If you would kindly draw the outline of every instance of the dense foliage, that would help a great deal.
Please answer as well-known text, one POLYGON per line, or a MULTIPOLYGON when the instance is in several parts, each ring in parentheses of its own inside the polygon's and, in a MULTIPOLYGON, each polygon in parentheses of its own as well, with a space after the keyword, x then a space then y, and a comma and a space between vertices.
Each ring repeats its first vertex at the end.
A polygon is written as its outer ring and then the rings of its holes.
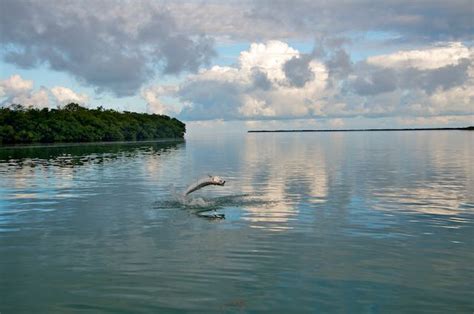
POLYGON ((5 144, 41 142, 82 142, 105 141, 129 141, 152 140, 164 138, 183 138, 185 131, 185 124, 178 120, 164 115, 148 114, 129 112, 120 112, 112 110, 105 110, 101 107, 94 109, 87 109, 75 103, 71 103, 59 109, 44 109, 26 108, 20 105, 14 105, 7 108, 0 108, 0 143, 5 144))

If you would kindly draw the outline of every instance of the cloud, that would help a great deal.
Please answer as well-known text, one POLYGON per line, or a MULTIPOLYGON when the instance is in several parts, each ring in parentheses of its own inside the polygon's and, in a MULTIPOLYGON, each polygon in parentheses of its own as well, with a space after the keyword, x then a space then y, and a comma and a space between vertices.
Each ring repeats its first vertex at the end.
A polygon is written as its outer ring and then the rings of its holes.
POLYGON ((54 86, 51 90, 52 95, 56 98, 58 104, 63 105, 64 105, 68 104, 72 102, 80 104, 85 104, 89 99, 87 95, 85 94, 80 94, 76 93, 70 89, 65 87, 58 86, 54 86))
MULTIPOLYGON (((243 82, 228 82, 224 80, 216 79, 208 79, 197 77, 194 79, 190 79, 182 84, 177 91, 176 96, 185 105, 179 116, 186 120, 232 119, 239 117, 238 109, 241 105, 244 86, 243 82)), ((210 70, 212 72, 217 69, 214 68, 210 70)), ((206 75, 206 72, 201 75, 206 75)))
POLYGON ((160 50, 166 58, 166 62, 164 70, 164 73, 171 74, 178 74, 184 71, 189 71, 194 72, 198 70, 201 65, 208 64, 212 57, 216 56, 216 52, 214 50, 214 40, 208 37, 202 36, 195 40, 191 39, 184 35, 178 35, 171 38, 163 43, 160 50))
POLYGON ((217 38, 252 41, 265 41, 271 39, 287 40, 292 39, 312 39, 317 35, 323 34, 329 37, 369 32, 391 33, 400 41, 427 44, 440 41, 455 41, 472 40, 472 0, 460 0, 448 2, 441 0, 431 0, 419 2, 407 0, 384 1, 376 2, 368 0, 354 1, 335 0, 331 1, 317 0, 300 0, 296 1, 276 0, 257 0, 255 1, 189 1, 185 2, 167 1, 167 8, 179 27, 189 33, 201 32, 217 38))
POLYGON ((173 86, 150 86, 142 89, 141 94, 142 98, 146 101, 147 105, 147 112, 155 114, 165 114, 176 113, 176 109, 170 106, 163 103, 160 99, 161 97, 165 97, 173 94, 177 89, 173 86))
POLYGON ((27 107, 31 106, 38 108, 55 107, 64 105, 73 102, 83 105, 90 99, 86 94, 79 94, 68 88, 60 86, 56 86, 50 89, 42 86, 37 90, 34 90, 34 81, 24 79, 19 75, 15 74, 6 79, 0 81, 0 102, 1 106, 7 106, 13 104, 20 104, 27 107))
POLYGON ((341 47, 336 47, 329 56, 325 64, 329 71, 331 76, 341 78, 339 77, 344 77, 353 71, 353 63, 348 53, 341 47))
POLYGON ((149 80, 159 71, 168 74, 178 74, 182 72, 195 71, 202 65, 206 65, 215 54, 213 40, 201 34, 183 34, 176 25, 173 18, 163 4, 145 1, 121 2, 119 6, 114 0, 67 2, 28 0, 6 0, 2 2, 2 14, 0 20, 0 42, 3 47, 2 52, 3 60, 23 68, 31 68, 44 64, 53 70, 69 73, 83 83, 96 88, 98 92, 109 91, 120 97, 135 94, 145 82, 149 80))
POLYGON ((254 69, 252 72, 252 81, 253 79, 252 85, 257 89, 268 90, 272 88, 272 84, 270 80, 268 79, 267 74, 258 69, 254 69))
POLYGON ((411 68, 419 70, 432 70, 459 64, 461 60, 469 58, 471 53, 469 48, 458 42, 452 42, 436 47, 432 47, 419 50, 400 51, 390 54, 374 56, 367 58, 367 64, 379 67, 398 69, 405 68, 411 68))
POLYGON ((267 30, 273 29, 273 36, 284 36, 289 33, 304 36, 310 36, 316 34, 325 34, 331 36, 358 32, 363 33, 368 31, 394 33, 404 41, 431 43, 433 42, 453 40, 457 41, 466 40, 472 40, 472 1, 468 0, 449 2, 438 0, 416 2, 405 0, 375 2, 368 0, 349 2, 342 0, 327 1, 321 0, 304 0, 296 1, 274 0, 254 1, 251 13, 246 13, 246 15, 258 21, 267 30))
POLYGON ((243 73, 253 69, 259 69, 264 73, 265 73, 270 80, 276 82, 285 80, 286 76, 283 69, 284 64, 295 57, 299 57, 300 53, 295 49, 280 41, 272 40, 265 43, 252 43, 248 51, 242 51, 239 58, 239 64, 243 73))
POLYGON ((289 60, 285 63, 283 67, 286 77, 288 81, 291 86, 299 87, 303 87, 306 83, 314 79, 314 74, 311 70, 309 65, 313 57, 306 55, 301 55, 303 56, 294 57, 289 60))
POLYGON ((256 99, 249 96, 245 96, 242 105, 238 108, 238 112, 245 117, 253 117, 257 116, 264 117, 272 117, 276 115, 275 111, 272 107, 267 105, 265 101, 256 99))
POLYGON ((469 86, 472 84, 474 60, 474 50, 459 43, 448 43, 431 47, 427 47, 422 50, 415 50, 401 51, 390 54, 370 57, 356 65, 356 69, 348 81, 349 88, 359 95, 363 96, 374 95, 400 90, 407 95, 410 91, 429 95, 465 85, 469 86))
POLYGON ((40 87, 40 89, 36 91, 31 91, 19 93, 11 96, 9 103, 14 104, 20 104, 27 107, 44 108, 50 107, 50 100, 51 102, 49 91, 44 87, 40 87))
MULTIPOLYGON (((119 6, 114 0, 57 1, 51 0, 2 0, 0 23, 0 55, 3 60, 22 68, 48 67, 53 70, 68 73, 84 84, 95 88, 97 92, 110 92, 119 97, 134 95, 158 75, 186 75, 208 66, 215 55, 216 42, 244 42, 249 41, 263 43, 267 56, 272 48, 279 50, 278 43, 291 40, 306 41, 321 38, 359 38, 368 33, 379 34, 385 47, 388 43, 432 46, 435 42, 453 42, 451 47, 441 47, 432 53, 439 55, 439 59, 428 57, 430 64, 424 62, 426 51, 403 51, 398 54, 383 55, 367 60, 367 64, 378 67, 382 64, 400 64, 409 60, 417 70, 429 70, 438 61, 445 66, 453 66, 450 51, 463 47, 460 43, 472 41, 472 0, 448 2, 439 0, 417 2, 402 0, 376 3, 367 0, 354 2, 340 0, 258 1, 223 2, 209 1, 122 1, 119 6)), ((333 49, 329 56, 306 56, 289 47, 287 58, 269 58, 275 62, 287 62, 286 67, 281 68, 275 64, 270 65, 263 60, 251 60, 242 55, 242 66, 253 68, 254 88, 269 92, 276 80, 283 79, 292 87, 303 88, 307 82, 313 81, 310 63, 317 59, 322 60, 330 77, 328 85, 334 84, 333 77, 346 77, 353 69, 349 54, 344 49, 333 49), (275 67, 274 74, 258 67, 275 67)), ((257 57, 258 46, 250 51, 257 57)), ((342 44, 333 42, 333 48, 342 44)))
POLYGON ((360 73, 356 77, 352 82, 352 86, 357 94, 362 95, 373 95, 388 92, 394 91, 397 87, 397 83, 398 78, 394 70, 388 69, 376 69, 374 70, 360 73))
POLYGON ((324 54, 303 54, 283 42, 277 41, 252 44, 248 50, 241 52, 238 62, 235 66, 215 66, 186 77, 169 96, 184 104, 177 115, 184 120, 210 120, 214 119, 235 120, 327 119, 338 119, 360 117, 371 118, 394 117, 429 117, 450 115, 465 116, 472 115, 474 100, 474 65, 473 50, 459 43, 438 44, 420 49, 403 51, 372 57, 354 64, 341 47, 327 48, 324 54))
POLYGON ((238 61, 238 65, 225 67, 215 66, 211 68, 189 76, 179 87, 175 95, 180 101, 186 104, 179 116, 187 120, 230 119, 252 119, 276 117, 281 118, 288 118, 307 115, 318 110, 318 102, 324 94, 328 73, 323 63, 307 58, 295 49, 280 41, 269 41, 265 43, 253 43, 247 51, 242 51, 238 61), (303 65, 308 73, 305 73, 306 77, 299 76, 294 69, 302 66, 297 63, 304 59, 303 65))
POLYGON ((408 118, 410 117, 399 118, 398 121, 401 125, 417 125, 428 126, 428 127, 432 126, 452 124, 456 124, 462 126, 468 125, 472 125, 473 121, 474 115, 466 116, 451 116, 446 116, 424 117, 420 117, 408 118))
POLYGON ((19 75, 13 75, 7 79, 0 81, 0 97, 4 97, 6 95, 16 94, 19 93, 26 92, 30 91, 33 87, 33 81, 29 80, 25 80, 19 75))

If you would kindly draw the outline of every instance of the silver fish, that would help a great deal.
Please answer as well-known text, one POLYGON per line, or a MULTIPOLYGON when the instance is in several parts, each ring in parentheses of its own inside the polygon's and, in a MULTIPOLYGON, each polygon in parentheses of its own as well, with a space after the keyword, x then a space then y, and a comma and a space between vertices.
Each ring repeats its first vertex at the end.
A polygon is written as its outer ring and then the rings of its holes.
POLYGON ((185 196, 208 185, 213 185, 224 186, 224 185, 226 181, 221 178, 221 177, 217 176, 213 176, 209 175, 209 176, 202 178, 188 186, 184 193, 185 196))

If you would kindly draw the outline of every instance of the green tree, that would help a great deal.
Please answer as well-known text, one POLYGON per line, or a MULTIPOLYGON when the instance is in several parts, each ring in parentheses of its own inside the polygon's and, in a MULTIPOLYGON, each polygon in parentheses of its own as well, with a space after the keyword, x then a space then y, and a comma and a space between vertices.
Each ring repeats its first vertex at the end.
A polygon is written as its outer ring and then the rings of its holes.
POLYGON ((70 103, 62 108, 54 109, 42 109, 26 108, 22 105, 16 104, 6 108, 0 108, 0 144, 43 142, 89 142, 93 141, 150 140, 164 138, 182 138, 185 133, 185 124, 178 120, 164 115, 146 114, 130 112, 120 112, 100 107, 96 109, 88 109, 75 103, 70 103))

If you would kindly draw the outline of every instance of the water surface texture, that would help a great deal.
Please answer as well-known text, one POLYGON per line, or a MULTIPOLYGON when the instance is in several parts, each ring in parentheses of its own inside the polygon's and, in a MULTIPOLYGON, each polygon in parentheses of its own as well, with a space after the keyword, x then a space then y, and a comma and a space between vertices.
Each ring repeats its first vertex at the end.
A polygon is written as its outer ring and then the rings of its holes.
POLYGON ((418 132, 246 134, 213 138, 190 139, 185 142, 0 148, 0 313, 50 313, 101 312, 126 313, 198 311, 203 313, 220 312, 288 312, 392 313, 399 312, 472 313, 474 306, 474 133, 463 131, 418 132), (227 182, 224 187, 206 187, 183 199, 180 195, 188 183, 206 174, 221 175, 227 182), (225 215, 225 219, 212 219, 213 212, 225 215))

